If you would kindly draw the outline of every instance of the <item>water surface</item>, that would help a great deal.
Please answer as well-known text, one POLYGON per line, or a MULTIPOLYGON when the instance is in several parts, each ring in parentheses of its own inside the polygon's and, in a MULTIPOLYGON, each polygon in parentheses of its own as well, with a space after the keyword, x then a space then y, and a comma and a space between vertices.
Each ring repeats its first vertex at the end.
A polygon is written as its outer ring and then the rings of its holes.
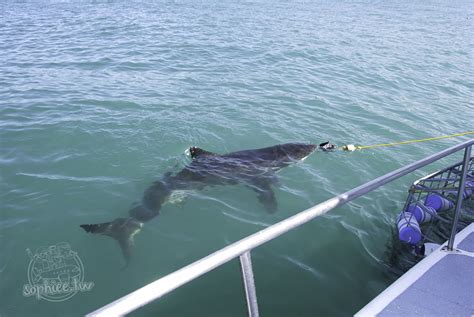
MULTIPOLYGON (((112 239, 84 234, 78 224, 102 222, 126 215, 131 205, 140 199, 144 189, 167 171, 177 171, 190 161, 183 153, 192 144, 219 153, 296 141, 373 144, 451 134, 473 129, 473 13, 471 1, 440 2, 320 1, 182 1, 130 2, 67 2, 27 1, 22 3, 2 2, 0 9, 0 162, 1 166, 0 227, 0 316, 75 316, 84 314, 235 241, 364 182, 466 139, 462 138, 356 152, 315 153, 304 162, 280 171, 276 193, 280 211, 268 215, 251 191, 242 186, 213 188, 193 193, 183 203, 164 205, 161 216, 146 225, 137 237, 131 265, 124 270, 120 251, 112 239), (94 282, 94 288, 62 302, 53 303, 21 295, 30 262, 26 249, 34 250, 60 242, 67 242, 83 261, 85 280, 94 282)), ((388 270, 387 246, 391 245, 393 224, 404 202, 409 185, 424 174, 462 159, 460 154, 433 165, 382 188, 255 250, 252 254, 261 314, 272 316, 346 316, 355 312, 396 278, 388 270)), ((238 263, 234 261, 137 312, 136 316, 242 316, 246 313, 238 263)))

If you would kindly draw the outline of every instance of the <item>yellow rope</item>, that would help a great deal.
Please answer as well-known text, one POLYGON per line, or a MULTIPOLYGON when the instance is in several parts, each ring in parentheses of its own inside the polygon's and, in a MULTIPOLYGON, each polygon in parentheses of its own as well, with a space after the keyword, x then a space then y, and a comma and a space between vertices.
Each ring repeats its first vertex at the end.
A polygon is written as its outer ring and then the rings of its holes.
POLYGON ((442 136, 429 138, 414 140, 405 141, 392 143, 379 144, 364 146, 362 146, 346 145, 342 147, 343 150, 348 151, 358 150, 371 148, 380 147, 386 147, 399 145, 430 141, 443 139, 456 137, 470 134, 474 134, 474 130, 470 132, 466 132, 449 135, 442 136))

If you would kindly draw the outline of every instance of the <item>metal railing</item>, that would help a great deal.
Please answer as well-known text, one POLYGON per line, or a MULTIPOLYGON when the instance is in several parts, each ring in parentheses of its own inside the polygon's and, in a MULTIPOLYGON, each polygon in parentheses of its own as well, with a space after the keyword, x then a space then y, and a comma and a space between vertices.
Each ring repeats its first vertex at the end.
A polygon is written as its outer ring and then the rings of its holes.
POLYGON ((240 257, 241 266, 249 316, 259 316, 250 251, 259 246, 282 235, 287 232, 302 225, 327 212, 359 197, 420 168, 465 148, 462 174, 458 191, 458 196, 456 206, 456 213, 453 223, 453 230, 448 244, 452 246, 459 216, 468 163, 471 155, 471 148, 474 143, 474 138, 466 141, 377 178, 369 182, 323 202, 284 220, 255 233, 209 255, 181 269, 163 277, 87 315, 88 316, 120 316, 131 312, 167 294, 185 284, 203 275, 235 258, 240 257))

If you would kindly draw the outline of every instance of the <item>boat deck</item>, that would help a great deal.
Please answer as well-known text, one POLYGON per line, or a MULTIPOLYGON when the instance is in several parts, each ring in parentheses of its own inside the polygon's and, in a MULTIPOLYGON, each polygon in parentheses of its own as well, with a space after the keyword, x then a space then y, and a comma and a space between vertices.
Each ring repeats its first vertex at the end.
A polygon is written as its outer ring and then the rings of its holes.
POLYGON ((435 250, 396 281, 374 299, 354 316, 409 316, 413 315, 420 316, 474 316, 474 222, 456 235, 453 251, 446 251, 447 242, 435 250))

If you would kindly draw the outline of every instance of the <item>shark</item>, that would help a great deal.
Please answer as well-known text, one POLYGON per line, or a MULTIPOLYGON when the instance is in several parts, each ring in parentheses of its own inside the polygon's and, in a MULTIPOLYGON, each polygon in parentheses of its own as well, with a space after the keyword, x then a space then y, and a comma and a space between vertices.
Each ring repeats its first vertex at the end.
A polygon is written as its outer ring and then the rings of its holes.
POLYGON ((317 145, 309 143, 286 143, 264 148, 245 150, 222 154, 213 153, 197 147, 189 147, 188 152, 192 161, 181 170, 174 174, 170 172, 166 173, 158 180, 145 189, 141 202, 137 204, 130 209, 127 217, 117 218, 109 222, 93 224, 81 224, 80 227, 89 233, 110 236, 117 241, 121 249, 127 265, 130 259, 134 237, 146 223, 158 216, 162 207, 174 192, 185 190, 201 190, 207 187, 229 185, 244 185, 255 192, 259 201, 269 213, 274 213, 277 209, 277 201, 272 187, 277 183, 276 172, 290 165, 295 162, 304 160, 317 149, 317 145))

